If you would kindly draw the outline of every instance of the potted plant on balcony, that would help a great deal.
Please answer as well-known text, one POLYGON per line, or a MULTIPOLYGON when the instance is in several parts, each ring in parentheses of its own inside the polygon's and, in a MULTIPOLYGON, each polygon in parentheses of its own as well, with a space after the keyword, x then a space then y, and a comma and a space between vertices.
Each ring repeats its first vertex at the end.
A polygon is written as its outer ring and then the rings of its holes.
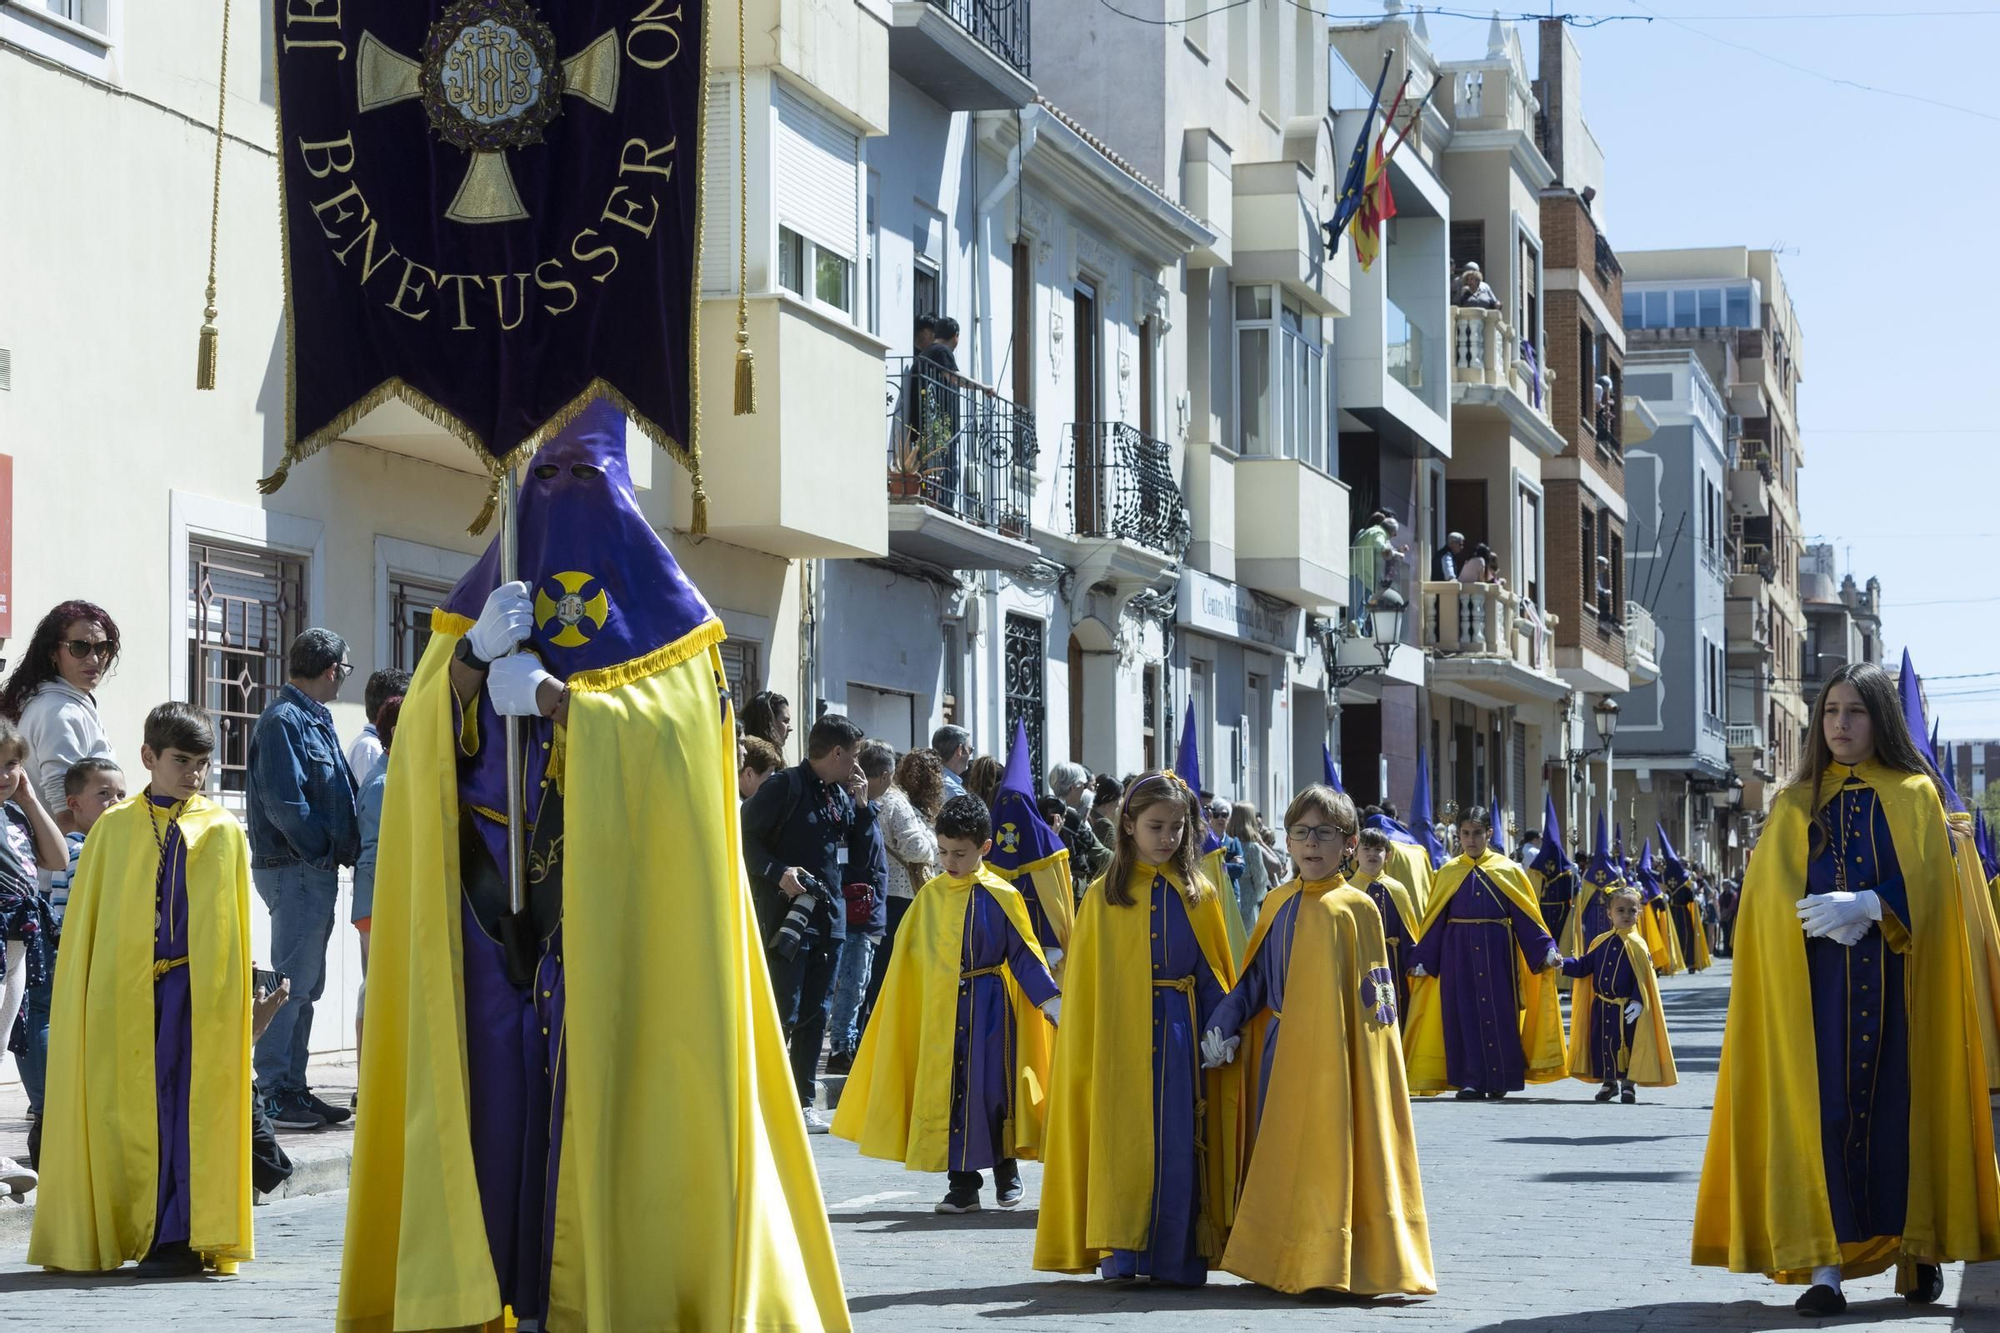
POLYGON ((930 390, 925 390, 920 401, 920 426, 904 429, 902 441, 893 449, 889 474, 890 498, 903 500, 923 498, 925 485, 943 471, 943 463, 952 438, 951 422, 936 408, 930 390))

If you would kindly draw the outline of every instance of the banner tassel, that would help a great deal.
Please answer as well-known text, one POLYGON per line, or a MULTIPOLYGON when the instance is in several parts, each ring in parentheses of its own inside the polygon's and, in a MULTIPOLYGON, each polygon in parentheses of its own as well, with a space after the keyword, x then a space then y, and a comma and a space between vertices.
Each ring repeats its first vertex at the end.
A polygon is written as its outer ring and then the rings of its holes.
POLYGON ((708 499, 698 457, 692 465, 692 512, 689 532, 694 536, 705 536, 708 532, 708 499))
MULTIPOLYGON (((222 43, 218 82, 218 105, 211 208, 211 234, 204 323, 199 332, 195 386, 198 391, 215 390, 217 378, 218 332, 214 322, 218 313, 216 306, 216 274, 223 156, 230 18, 230 0, 222 0, 222 43)), ((276 476, 278 485, 282 485, 282 467, 276 476)))
POLYGON ((293 458, 292 454, 288 451, 275 471, 270 475, 259 480, 257 484, 260 494, 269 495, 276 493, 287 481, 293 458))
POLYGON ((476 536, 482 535, 493 519, 497 511, 505 478, 505 473, 497 472, 493 476, 484 503, 473 521, 467 529, 469 535, 476 536))
POLYGON ((734 415, 748 415, 757 413, 756 383, 754 355, 749 345, 749 335, 747 329, 739 328, 737 335, 738 346, 735 363, 734 415))

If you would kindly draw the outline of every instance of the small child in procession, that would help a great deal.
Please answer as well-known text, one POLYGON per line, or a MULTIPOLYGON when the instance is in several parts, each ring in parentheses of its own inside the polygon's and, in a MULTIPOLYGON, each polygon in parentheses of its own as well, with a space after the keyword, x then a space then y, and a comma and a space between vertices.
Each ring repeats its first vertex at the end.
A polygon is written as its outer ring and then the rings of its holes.
POLYGON ((1154 771, 1130 783, 1118 807, 1111 866, 1082 897, 1066 962, 1064 1023, 1052 1074, 1042 1189, 1033 1262, 1035 1269, 1199 1287, 1224 1254, 1237 1183, 1239 1073, 1233 1068, 1203 1069, 1199 1047, 1202 1034, 1235 978, 1221 896, 1197 868, 1204 826, 1196 795, 1172 772, 1154 771))
POLYGON ((945 803, 935 824, 942 873, 921 887, 901 921, 885 978, 833 1120, 831 1133, 859 1144, 862 1155, 903 1162, 909 1170, 948 1172, 948 1192, 935 1211, 959 1215, 980 1210, 981 1172, 991 1169, 997 1207, 1012 1210, 1024 1197, 1017 1160, 1039 1156, 1053 1031, 1061 1005, 1022 896, 983 862, 992 845, 991 813, 979 798, 961 795, 945 803))
MULTIPOLYGON (((27 777, 27 744, 10 722, 0 722, 0 839, 0 1039, 0 1047, 14 1051, 33 1110, 39 1113, 47 1045, 45 1013, 30 997, 45 996, 55 968, 56 922, 40 889, 38 871, 59 871, 67 864, 65 840, 27 777)), ((0 1194, 21 1194, 35 1185, 36 1173, 0 1156, 0 1194)), ((35 1145, 31 1140, 29 1158, 35 1161, 35 1145)))
POLYGON ((1563 960, 1562 971, 1576 981, 1572 997, 1569 1072, 1576 1079, 1601 1083, 1594 1100, 1605 1103, 1617 1096, 1624 1105, 1637 1102, 1635 1086, 1671 1087, 1677 1078, 1650 949, 1640 934, 1641 893, 1635 889, 1621 886, 1608 895, 1607 906, 1613 928, 1595 938, 1581 957, 1563 960))
POLYGON ((147 715, 141 758, 151 778, 142 794, 105 812, 91 831, 72 886, 53 1017, 41 1193, 28 1254, 30 1264, 66 1271, 105 1271, 137 1258, 141 1278, 193 1277, 209 1267, 226 1273, 253 1256, 250 1054, 252 1010, 247 839, 237 818, 202 794, 214 750, 214 730, 204 709, 168 702, 147 715))
POLYGON ((1381 916, 1390 969, 1394 976, 1397 993, 1397 1016, 1399 1025, 1406 1015, 1408 1004, 1407 954, 1418 941, 1417 931, 1422 919, 1408 887, 1388 873, 1394 854, 1392 841, 1380 828, 1368 827, 1360 829, 1354 854, 1354 870, 1349 879, 1351 886, 1368 894, 1381 916))
MULTIPOLYGON (((1349 796, 1315 784, 1296 795, 1285 815, 1285 832, 1298 877, 1271 892, 1250 942, 1242 977, 1214 1014, 1203 1042, 1210 1067, 1234 1061, 1248 1031, 1246 1085, 1255 1095, 1243 1182, 1222 1267, 1248 1280, 1286 1293, 1327 1290, 1363 1295, 1435 1293, 1436 1283, 1400 1037, 1392 957, 1381 914, 1369 895, 1343 879, 1341 869, 1354 847, 1359 820, 1349 796)), ((1373 874, 1379 875, 1388 839, 1372 829, 1376 840, 1373 874)))

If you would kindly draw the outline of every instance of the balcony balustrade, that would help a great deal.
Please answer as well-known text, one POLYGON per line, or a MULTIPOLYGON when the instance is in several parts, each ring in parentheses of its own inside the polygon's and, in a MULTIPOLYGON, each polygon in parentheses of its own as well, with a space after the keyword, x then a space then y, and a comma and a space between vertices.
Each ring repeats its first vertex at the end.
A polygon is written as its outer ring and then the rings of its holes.
POLYGON ((1123 539, 1179 562, 1192 538, 1192 525, 1182 490, 1174 475, 1168 446, 1125 422, 1082 422, 1070 424, 1065 474, 1070 531, 1077 538, 1123 539))
POLYGON ((1020 567, 1034 556, 1027 543, 1029 502, 1037 450, 1032 415, 993 389, 919 357, 901 357, 887 361, 887 455, 892 549, 954 569, 1020 567))

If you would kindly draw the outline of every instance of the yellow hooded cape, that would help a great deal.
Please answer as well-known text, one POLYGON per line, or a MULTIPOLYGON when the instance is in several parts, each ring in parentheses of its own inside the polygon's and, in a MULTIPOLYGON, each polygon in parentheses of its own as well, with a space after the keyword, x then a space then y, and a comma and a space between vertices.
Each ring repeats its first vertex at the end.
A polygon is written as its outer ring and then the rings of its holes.
MULTIPOLYGON (((1281 903, 1303 895, 1294 925, 1277 1059, 1260 1121, 1244 1116, 1246 1170, 1222 1267, 1249 1280, 1289 1294, 1324 1289, 1366 1294, 1434 1294, 1435 1276, 1381 917, 1366 894, 1337 878, 1308 886, 1295 879, 1270 895, 1249 953, 1254 958, 1281 903), (1388 1022, 1381 1022, 1379 985, 1388 987, 1388 1022)), ((1241 1051, 1261 1053, 1268 1008, 1245 1036, 1241 1051)), ((1254 1067, 1245 1066, 1247 1086, 1256 1086, 1254 1067)))
MULTIPOLYGON (((1038 1270, 1089 1273, 1113 1250, 1144 1250, 1149 1244, 1155 1171, 1152 1096, 1152 986, 1148 900, 1154 874, 1164 875, 1181 894, 1204 956, 1222 987, 1233 987, 1236 977, 1223 920, 1222 896, 1198 876, 1200 901, 1187 901, 1188 891, 1166 870, 1138 864, 1130 874, 1135 907, 1111 907, 1104 902, 1102 879, 1085 892, 1067 960, 1062 1023, 1054 1057, 1043 1156, 1045 1166, 1033 1262, 1038 1270)), ((1232 1065, 1204 1071, 1205 1105, 1197 1147, 1201 1216, 1198 1228, 1202 1253, 1212 1264, 1220 1261, 1231 1221, 1238 1173, 1240 1069, 1232 1065)))
POLYGON ((1954 812, 1947 815, 1952 831, 1952 845, 1966 930, 1974 1006, 1982 1040, 1986 1085, 1991 1090, 2000 1090, 2000 922, 1996 922, 1989 896, 1982 888, 1983 871, 1973 837, 1973 818, 1968 812, 1954 812))
POLYGON ((1600 1071, 1593 1068, 1591 1041, 1578 1039, 1577 1026, 1584 1023, 1587 1034, 1591 1006, 1595 998, 1593 976, 1576 977, 1572 997, 1569 1072, 1572 1077, 1595 1084, 1620 1076, 1642 1087, 1671 1087, 1677 1083, 1677 1073, 1653 967, 1644 942, 1633 934, 1614 931, 1601 934, 1591 942, 1590 949, 1617 934, 1639 984, 1643 1009, 1635 1028, 1626 1071, 1600 1071))
MULTIPOLYGON (((156 880, 160 854, 144 791, 106 812, 91 831, 70 893, 52 1008, 38 1200, 27 1261, 70 1272, 109 1270, 149 1252, 157 1219, 159 1154, 155 1065, 156 880)), ((226 1272, 254 1257, 250 1163, 250 943, 248 849, 236 817, 199 795, 190 799, 178 822, 185 843, 193 1059, 189 1095, 190 1246, 226 1272)))
MULTIPOLYGON (((1064 849, 1049 857, 1018 867, 1010 872, 987 866, 1001 884, 1011 886, 1022 898, 1030 890, 1050 923, 1057 940, 1056 947, 1066 953, 1074 925, 1076 898, 1068 850, 1064 849)), ((1060 970, 1053 973, 1060 983, 1060 970)))
MULTIPOLYGON (((888 972, 836 1111, 831 1133, 856 1143, 864 1156, 900 1161, 911 1171, 948 1171, 957 1012, 965 922, 974 885, 992 896, 1038 959, 1042 957, 1022 895, 983 864, 972 877, 937 876, 920 889, 898 928, 888 972)), ((1039 1156, 1054 1032, 1038 1008, 1026 998, 1009 970, 999 973, 1013 1014, 1015 1043, 1011 1055, 1015 1113, 1002 1135, 1009 1156, 1032 1159, 1039 1156)))
MULTIPOLYGON (((1611 891, 1624 885, 1621 879, 1603 887, 1586 879, 1579 873, 1577 877, 1577 892, 1570 911, 1565 919, 1562 936, 1558 942, 1561 953, 1570 958, 1580 957, 1585 951, 1588 943, 1582 936, 1585 909, 1595 898, 1607 895, 1611 891)), ((1646 913, 1642 902, 1640 914, 1642 921, 1646 913)), ((1571 979, 1564 977, 1565 983, 1571 979)))
POLYGON ((1651 963, 1658 975, 1673 975, 1683 970, 1677 932, 1666 914, 1672 910, 1670 902, 1661 910, 1656 910, 1651 902, 1642 901, 1639 914, 1638 931, 1648 950, 1651 963))
MULTIPOLYGON (((566 1087, 550 1288, 551 1326, 609 1333, 633 1328, 847 1330, 849 1319, 743 872, 733 770, 733 722, 719 688, 721 626, 713 621, 623 668, 573 675, 564 750, 566 1087)), ((346 1333, 465 1328, 497 1321, 502 1311, 472 1163, 464 1023, 454 699, 446 668, 470 621, 441 611, 396 728, 379 850, 362 1077, 371 1104, 357 1124, 337 1326, 346 1333)))
MULTIPOLYGON (((1567 1073, 1567 1056, 1558 990, 1552 975, 1535 971, 1515 946, 1517 1008, 1528 1082, 1537 1083, 1559 1080, 1567 1073)), ((1410 979, 1410 1014, 1404 1028, 1403 1041, 1411 1090, 1428 1095, 1454 1089, 1448 1081, 1442 1017, 1440 978, 1428 976, 1410 979)), ((1525 873, 1504 857, 1489 852, 1476 865, 1495 888, 1545 929, 1536 895, 1525 873)), ((1445 908, 1476 864, 1461 854, 1441 868, 1417 936, 1426 937, 1443 920, 1445 908)))
POLYGON ((1702 918, 1698 901, 1681 905, 1678 909, 1686 914, 1693 924, 1692 938, 1695 954, 1694 958, 1683 960, 1688 971, 1704 970, 1712 966, 1712 958, 1706 932, 1706 925, 1702 918))
MULTIPOLYGON (((1407 892, 1419 915, 1427 910, 1436 874, 1427 851, 1423 847, 1391 839, 1390 856, 1384 870, 1384 877, 1395 879, 1408 888, 1407 892)), ((1417 916, 1405 918, 1414 926, 1417 916)))
MULTIPOLYGON (((2000 1257, 2000 1184, 1967 961, 1965 922, 1942 805, 1931 779, 1869 761, 1853 769, 1877 794, 1888 822, 1910 905, 1905 990, 1910 1067, 1909 1179, 1904 1235, 1844 1246, 1836 1239, 1824 1175, 1813 1016, 1804 938, 1794 906, 1806 883, 1809 817, 1807 793, 1794 784, 1780 793, 1748 865, 1734 935, 1732 991, 1693 1233, 1693 1263, 1765 1273, 1782 1282, 1806 1283, 1814 1266, 1839 1264, 1845 1277, 1867 1276, 1902 1261, 1982 1261, 2000 1257)), ((1830 768, 1815 798, 1821 805, 1837 791, 1848 769, 1830 768)))
POLYGON ((1211 885, 1218 886, 1221 912, 1231 959, 1239 968, 1246 956, 1248 931, 1224 864, 1226 856, 1226 846, 1205 855, 1200 861, 1199 872, 1211 885))

